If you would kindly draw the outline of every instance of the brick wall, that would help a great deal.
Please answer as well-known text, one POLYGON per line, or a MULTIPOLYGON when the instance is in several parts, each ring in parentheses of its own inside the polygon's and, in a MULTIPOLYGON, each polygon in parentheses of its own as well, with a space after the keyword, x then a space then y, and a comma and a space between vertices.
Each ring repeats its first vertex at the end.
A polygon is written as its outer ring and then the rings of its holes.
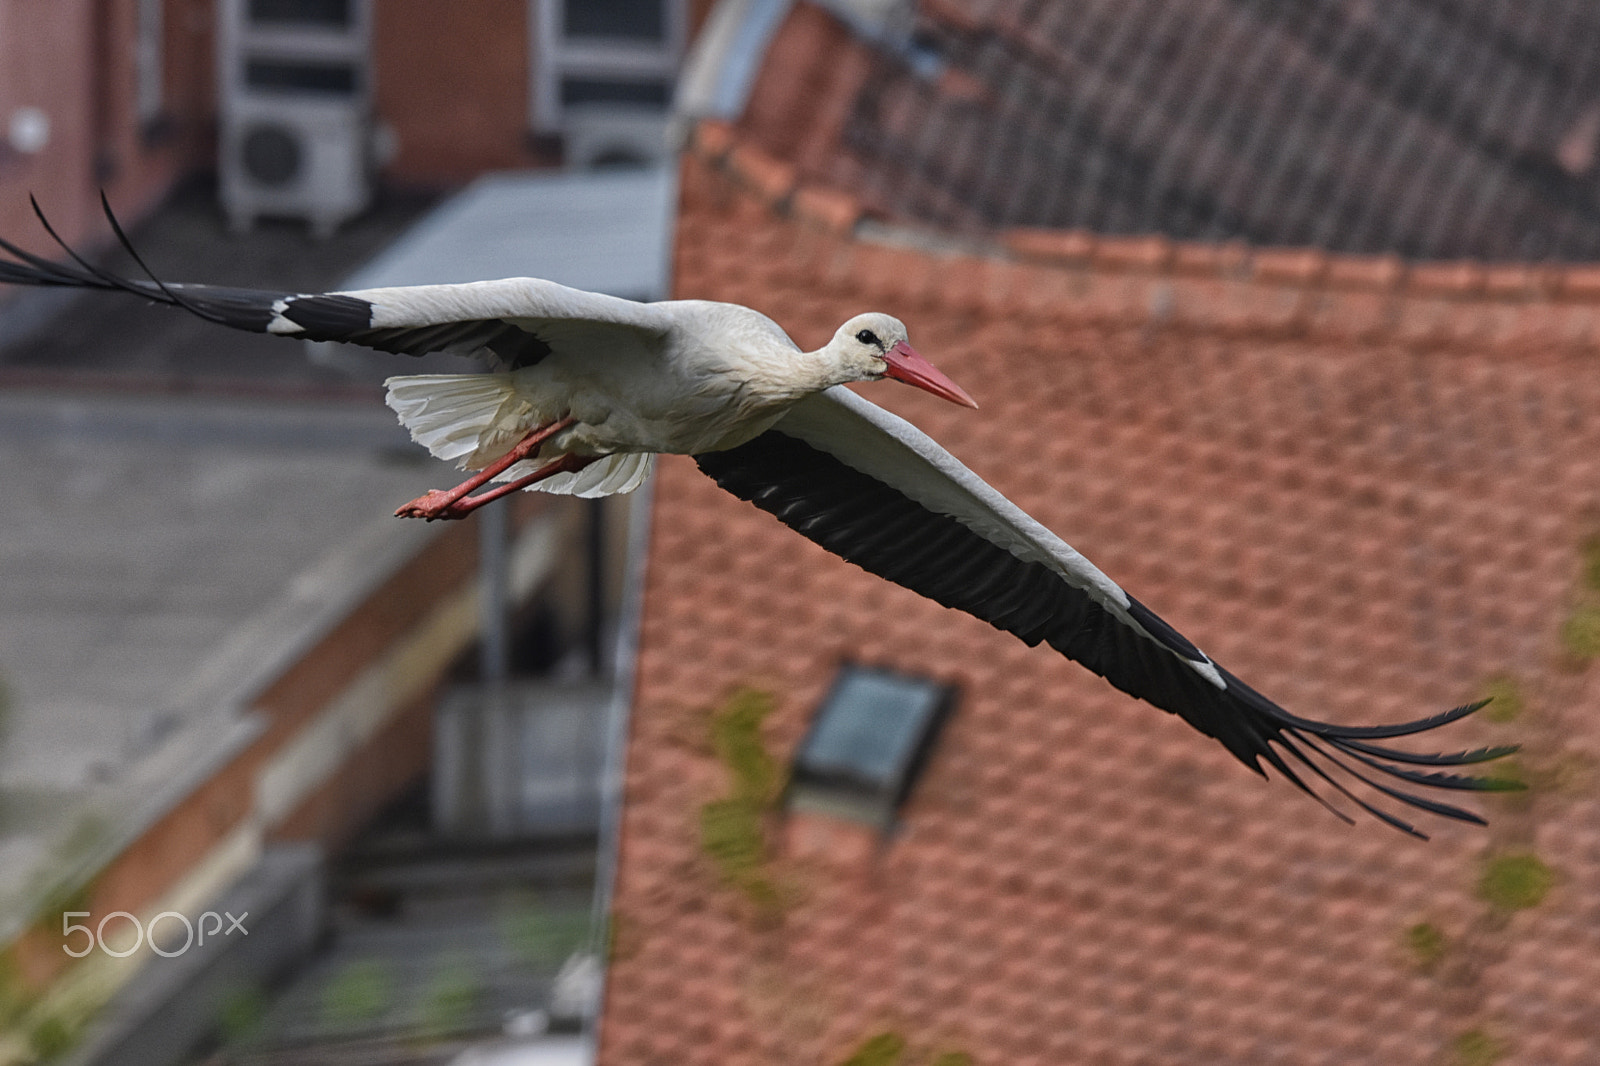
POLYGON ((543 161, 528 149, 529 37, 527 0, 474 0, 470 3, 439 4, 436 0, 382 0, 376 5, 373 48, 377 115, 397 133, 399 154, 386 170, 391 179, 407 184, 444 185, 463 182, 486 170, 528 166, 543 161))
POLYGON ((30 191, 38 196, 63 236, 73 242, 105 231, 99 219, 98 195, 103 187, 122 215, 136 218, 161 198, 178 175, 209 160, 214 137, 213 22, 209 0, 167 0, 164 10, 164 110, 159 122, 145 124, 137 113, 137 0, 52 0, 48 3, 0 4, 0 234, 19 235, 31 246, 44 247, 26 200, 30 191), (22 108, 39 108, 49 120, 49 141, 36 154, 17 153, 5 137, 14 115, 22 108))

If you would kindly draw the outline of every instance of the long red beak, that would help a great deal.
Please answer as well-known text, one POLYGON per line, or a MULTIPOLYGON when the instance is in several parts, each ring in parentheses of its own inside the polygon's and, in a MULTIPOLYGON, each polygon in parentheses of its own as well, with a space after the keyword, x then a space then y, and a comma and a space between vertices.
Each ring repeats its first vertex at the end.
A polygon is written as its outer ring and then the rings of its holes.
POLYGON ((956 404, 976 409, 978 405, 962 388, 931 364, 904 341, 899 341, 883 355, 889 366, 884 376, 915 386, 956 404))

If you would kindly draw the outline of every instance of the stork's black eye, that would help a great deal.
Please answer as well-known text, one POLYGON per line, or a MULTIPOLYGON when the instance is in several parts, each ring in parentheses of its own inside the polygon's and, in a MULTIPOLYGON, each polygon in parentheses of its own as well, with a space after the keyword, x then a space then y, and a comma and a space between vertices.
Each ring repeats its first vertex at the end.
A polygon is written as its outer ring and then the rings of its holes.
POLYGON ((861 343, 875 346, 881 349, 883 348, 883 344, 874 332, 864 329, 856 334, 856 340, 861 343))

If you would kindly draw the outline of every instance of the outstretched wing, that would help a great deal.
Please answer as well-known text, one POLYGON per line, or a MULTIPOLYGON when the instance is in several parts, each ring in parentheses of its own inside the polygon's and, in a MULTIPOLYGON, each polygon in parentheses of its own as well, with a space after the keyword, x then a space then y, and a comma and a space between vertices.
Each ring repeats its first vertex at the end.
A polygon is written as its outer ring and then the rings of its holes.
POLYGON ((800 402, 770 430, 738 448, 695 456, 699 467, 725 489, 767 511, 823 547, 856 565, 951 608, 967 612, 1034 645, 1043 642, 1099 674, 1121 690, 1180 716, 1262 774, 1264 761, 1344 818, 1307 780, 1319 780, 1383 821, 1415 836, 1425 835, 1403 820, 1350 791, 1351 778, 1399 802, 1447 817, 1481 823, 1473 812, 1407 791, 1391 782, 1448 789, 1497 790, 1521 787, 1513 782, 1410 767, 1454 767, 1495 759, 1515 749, 1502 747, 1443 754, 1417 754, 1373 742, 1428 731, 1474 712, 1479 703, 1398 725, 1345 727, 1294 716, 1229 673, 1085 559, 910 424, 839 386, 800 402))
MULTIPOLYGON (((0 261, 0 283, 122 291, 182 309, 213 322, 237 329, 316 341, 337 341, 415 357, 436 352, 466 355, 484 353, 501 369, 515 369, 537 363, 579 322, 582 336, 603 348, 605 332, 611 329, 660 335, 671 325, 658 306, 569 288, 547 280, 531 278, 309 294, 161 282, 152 273, 148 281, 125 278, 87 262, 64 244, 40 212, 40 221, 72 259, 66 263, 52 262, 0 238, 0 245, 13 259, 0 261)), ((107 215, 119 239, 142 268, 148 271, 107 207, 107 215)))

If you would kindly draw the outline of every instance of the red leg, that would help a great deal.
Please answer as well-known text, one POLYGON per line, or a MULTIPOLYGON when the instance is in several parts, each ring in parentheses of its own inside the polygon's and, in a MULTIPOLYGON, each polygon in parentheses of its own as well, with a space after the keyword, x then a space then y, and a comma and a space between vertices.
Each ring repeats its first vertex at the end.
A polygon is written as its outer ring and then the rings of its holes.
POLYGON ((567 417, 533 430, 503 456, 451 490, 432 490, 397 509, 395 513, 396 517, 421 517, 430 520, 441 517, 460 517, 446 514, 460 500, 510 467, 534 454, 545 441, 575 423, 573 418, 567 417))
POLYGON ((459 499, 433 513, 425 514, 407 513, 404 517, 424 517, 429 520, 438 519, 452 520, 464 518, 474 510, 501 497, 559 473, 579 471, 601 458, 597 456, 564 455, 540 468, 533 473, 480 494, 459 499))

